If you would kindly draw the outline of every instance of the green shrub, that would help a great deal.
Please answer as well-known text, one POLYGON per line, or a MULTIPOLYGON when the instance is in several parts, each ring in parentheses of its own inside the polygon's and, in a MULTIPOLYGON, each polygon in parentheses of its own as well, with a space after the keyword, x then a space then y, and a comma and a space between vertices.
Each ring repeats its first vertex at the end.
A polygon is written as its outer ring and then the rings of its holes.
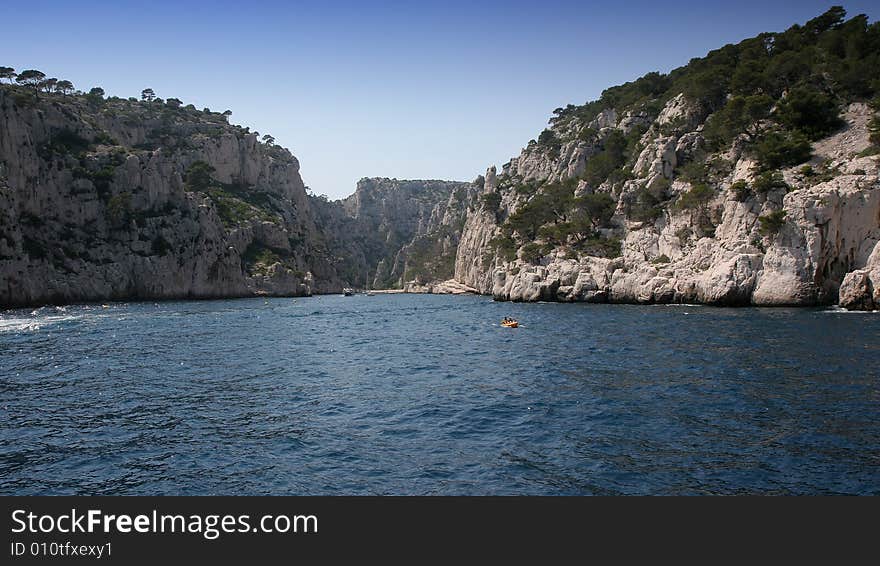
POLYGON ((578 133, 576 138, 578 141, 582 141, 586 142, 594 140, 598 136, 598 132, 596 129, 584 126, 578 133))
POLYGON ((705 156, 700 156, 677 168, 675 172, 675 176, 680 179, 692 183, 703 183, 707 182, 708 176, 708 167, 704 160, 705 156))
POLYGON ((759 231, 763 234, 769 236, 775 236, 780 230, 785 223, 786 211, 782 210, 777 210, 767 215, 761 216, 758 219, 760 223, 759 231))
POLYGON ((765 94, 747 96, 737 96, 730 99, 721 110, 715 113, 707 120, 704 131, 705 138, 717 148, 726 146, 737 136, 742 133, 747 134, 750 140, 754 140, 760 133, 759 122, 768 116, 774 100, 765 94))
POLYGON ((509 216, 506 223, 507 228, 515 232, 521 237, 526 240, 534 240, 540 227, 554 219, 553 204, 546 194, 537 194, 530 201, 526 203, 509 216))
POLYGON ((120 223, 127 220, 131 209, 131 193, 127 192, 121 192, 123 193, 111 196, 107 203, 107 214, 113 222, 120 223))
POLYGON ((670 260, 668 256, 664 254, 661 254, 661 255, 655 258, 650 262, 653 264, 666 264, 670 262, 670 260))
POLYGON ((555 159, 559 154, 562 144, 562 142, 553 130, 549 129, 544 129, 538 137, 537 144, 545 149, 550 156, 555 159))
POLYGON ((108 165, 97 171, 90 173, 89 177, 96 188, 98 193, 103 197, 106 197, 109 193, 109 187, 115 176, 115 168, 108 165))
POLYGON ((690 210, 705 206, 710 201, 715 192, 705 183, 698 183, 693 185, 690 190, 680 195, 677 204, 680 209, 685 210, 690 210))
POLYGON ((753 147, 753 152, 759 163, 762 170, 771 170, 803 163, 811 158, 811 148, 808 138, 799 132, 789 132, 773 131, 764 134, 753 147))
POLYGON ((172 251, 173 247, 163 236, 158 235, 151 241, 151 251, 152 255, 165 256, 168 252, 172 251))
POLYGON ((574 199, 574 206, 576 210, 582 212, 584 220, 588 221, 594 229, 601 227, 607 226, 615 211, 617 203, 608 193, 590 193, 574 199))
POLYGON ((757 176, 752 183, 752 187, 755 192, 761 194, 765 194, 776 189, 787 189, 789 188, 781 173, 777 171, 764 171, 757 176))
POLYGON ((617 238, 606 238, 597 236, 582 241, 577 244, 575 248, 581 256, 587 256, 600 257, 612 259, 621 256, 621 241, 617 238))
POLYGON ((541 245, 531 242, 522 247, 520 251, 520 258, 527 263, 534 263, 544 256, 544 251, 541 245))
POLYGON ((516 241, 509 235, 500 234, 491 239, 489 243, 489 248, 505 261, 510 262, 516 260, 517 246, 516 241))
POLYGON ((869 141, 876 147, 880 146, 880 117, 875 113, 880 111, 880 101, 876 101, 871 105, 875 112, 868 124, 869 132, 869 141))
POLYGON ((249 272, 260 274, 266 274, 268 267, 282 261, 278 252, 272 248, 257 242, 249 244, 242 257, 249 272))
POLYGON ((750 187, 747 182, 743 180, 739 180, 732 184, 729 189, 733 194, 736 201, 740 202, 744 202, 751 196, 752 192, 750 187))
POLYGON ((779 103, 774 117, 783 125, 790 129, 798 131, 811 140, 819 139, 839 129, 844 123, 839 116, 839 108, 836 102, 829 96, 812 88, 802 86, 792 89, 784 99, 779 103))
POLYGON ((500 194, 496 192, 481 194, 480 200, 482 208, 485 211, 494 214, 498 212, 502 198, 500 194))
POLYGON ((110 134, 104 131, 99 131, 93 138, 93 143, 103 145, 118 145, 118 143, 115 139, 110 136, 110 134))
POLYGON ((217 184, 212 176, 215 170, 213 166, 203 161, 196 161, 188 168, 185 177, 186 186, 188 190, 197 191, 205 191, 217 184))
POLYGON ((686 242, 693 234, 692 229, 686 226, 677 230, 675 234, 682 244, 686 242))
POLYGON ((530 196, 535 194, 539 188, 539 184, 533 181, 531 182, 521 183, 514 185, 514 191, 519 195, 526 196, 530 196))
POLYGON ((602 148, 601 152, 588 159, 582 176, 591 186, 596 187, 600 185, 608 178, 611 173, 625 164, 627 157, 627 150, 631 143, 620 130, 615 129, 608 133, 602 141, 602 148))
POLYGON ((656 176, 645 189, 658 200, 666 199, 668 191, 671 187, 672 184, 670 180, 663 176, 656 176))
POLYGON ((43 243, 25 236, 24 235, 22 242, 24 252, 30 257, 36 259, 45 259, 49 255, 46 247, 43 243))
POLYGON ((630 219, 640 222, 655 222, 662 214, 662 209, 659 205, 659 200, 646 189, 642 188, 637 191, 628 206, 627 215, 630 219))

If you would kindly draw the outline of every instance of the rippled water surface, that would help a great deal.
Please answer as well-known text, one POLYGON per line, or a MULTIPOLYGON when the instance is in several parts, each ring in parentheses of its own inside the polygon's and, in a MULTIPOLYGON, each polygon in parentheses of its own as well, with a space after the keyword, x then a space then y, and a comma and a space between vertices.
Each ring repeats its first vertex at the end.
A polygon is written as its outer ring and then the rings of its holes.
POLYGON ((880 313, 850 314, 823 310, 720 309, 691 306, 627 306, 494 303, 484 297, 381 295, 365 296, 98 305, 0 312, 0 494, 525 494, 880 493, 880 313), (496 322, 507 314, 524 322, 520 329, 501 329, 496 322))

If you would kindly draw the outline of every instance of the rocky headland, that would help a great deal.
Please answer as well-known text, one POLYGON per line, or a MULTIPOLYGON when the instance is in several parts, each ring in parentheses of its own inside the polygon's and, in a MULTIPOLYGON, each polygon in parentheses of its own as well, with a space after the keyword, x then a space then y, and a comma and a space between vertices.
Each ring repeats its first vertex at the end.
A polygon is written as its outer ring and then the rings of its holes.
POLYGON ((838 303, 848 308, 875 309, 880 299, 880 201, 878 117, 876 55, 868 45, 879 46, 880 26, 861 16, 845 21, 841 12, 834 10, 781 34, 765 34, 718 50, 666 75, 655 73, 605 91, 599 101, 556 109, 550 126, 499 171, 489 168, 478 203, 468 214, 456 257, 455 280, 499 300, 641 303, 699 303, 719 305, 818 305, 838 303), (861 42, 863 51, 842 52, 829 47, 846 38, 861 42), (864 72, 844 86, 844 68, 864 72), (786 76, 779 69, 794 64, 786 76))

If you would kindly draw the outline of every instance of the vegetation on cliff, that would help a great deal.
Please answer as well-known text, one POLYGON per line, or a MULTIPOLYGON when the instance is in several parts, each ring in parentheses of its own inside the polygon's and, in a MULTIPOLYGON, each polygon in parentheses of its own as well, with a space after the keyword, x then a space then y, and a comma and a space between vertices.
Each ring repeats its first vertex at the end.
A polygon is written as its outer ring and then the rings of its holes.
MULTIPOLYGON (((556 249, 608 258, 616 255, 614 243, 626 233, 627 222, 650 225, 666 214, 691 213, 699 234, 713 236, 719 212, 709 206, 733 168, 729 149, 755 162, 752 182, 742 181, 729 188, 739 202, 788 188, 779 171, 811 159, 811 144, 842 127, 841 110, 854 101, 876 102, 880 88, 880 25, 861 14, 847 20, 845 10, 835 6, 820 16, 780 33, 765 33, 716 50, 666 74, 653 72, 631 82, 606 89, 596 101, 554 109, 550 124, 498 178, 497 189, 482 195, 482 208, 493 213, 501 230, 490 242, 488 262, 493 256, 503 261, 538 261, 556 249), (677 166, 661 174, 643 169, 649 162, 641 154, 647 147, 664 139, 677 139, 701 125, 683 154, 679 146, 677 166), (580 152, 584 163, 565 172, 564 164, 580 152), (541 174, 525 170, 525 163, 545 163, 541 174)), ((873 145, 868 154, 880 147, 880 120, 872 119, 873 145)), ((764 233, 773 233, 780 219, 773 216, 764 233)))

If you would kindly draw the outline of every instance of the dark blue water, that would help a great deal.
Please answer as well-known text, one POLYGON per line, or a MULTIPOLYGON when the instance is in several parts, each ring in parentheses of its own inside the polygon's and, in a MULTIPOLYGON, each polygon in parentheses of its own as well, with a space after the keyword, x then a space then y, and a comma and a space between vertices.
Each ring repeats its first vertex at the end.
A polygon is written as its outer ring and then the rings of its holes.
POLYGON ((689 306, 627 306, 494 303, 484 297, 382 295, 347 297, 100 305, 0 313, 0 493, 11 494, 880 494, 880 315, 792 309, 723 309, 689 306), (496 325, 503 315, 517 316, 525 325, 513 331, 496 325))

